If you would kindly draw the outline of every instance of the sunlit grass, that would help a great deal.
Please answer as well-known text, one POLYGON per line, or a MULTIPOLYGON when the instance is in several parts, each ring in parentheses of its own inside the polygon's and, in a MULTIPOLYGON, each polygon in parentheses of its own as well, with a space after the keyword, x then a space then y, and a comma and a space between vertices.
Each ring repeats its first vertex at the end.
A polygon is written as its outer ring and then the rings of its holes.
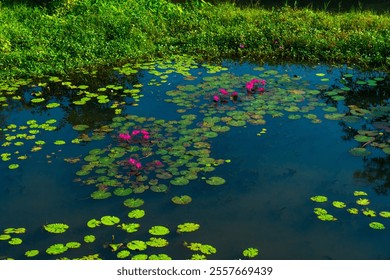
POLYGON ((365 68, 389 69, 390 61, 390 18, 388 14, 376 14, 370 11, 353 11, 346 13, 333 13, 286 7, 269 10, 254 7, 240 8, 230 3, 213 6, 202 1, 193 1, 185 5, 174 4, 165 0, 109 0, 103 1, 81 0, 63 0, 61 4, 48 8, 27 6, 23 4, 9 5, 2 4, 0 12, 0 76, 4 77, 34 75, 53 73, 65 73, 75 68, 111 64, 140 59, 152 59, 156 57, 168 57, 174 54, 189 54, 202 59, 221 59, 225 58, 246 59, 258 61, 290 61, 315 63, 320 62, 356 65, 365 68))

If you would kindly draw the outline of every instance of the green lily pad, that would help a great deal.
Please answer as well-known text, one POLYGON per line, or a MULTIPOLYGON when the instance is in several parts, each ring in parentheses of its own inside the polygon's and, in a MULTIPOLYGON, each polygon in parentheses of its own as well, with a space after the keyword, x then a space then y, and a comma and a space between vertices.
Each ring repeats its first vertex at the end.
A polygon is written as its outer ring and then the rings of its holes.
POLYGON ((375 140, 375 138, 373 137, 362 135, 359 134, 359 135, 354 136, 354 138, 356 141, 364 143, 369 142, 375 140))
POLYGON ((7 234, 1 234, 0 237, 0 241, 3 240, 1 241, 8 240, 11 238, 11 235, 7 234))
POLYGON ((385 227, 382 223, 376 222, 371 222, 369 225, 370 227, 377 230, 381 230, 385 229, 385 227))
POLYGON ((194 254, 191 256, 191 260, 205 260, 207 259, 205 255, 199 254, 194 254))
POLYGON ((28 250, 30 251, 26 251, 25 254, 26 257, 34 257, 38 255, 39 254, 39 250, 28 250))
POLYGON ((112 243, 107 245, 110 247, 112 252, 116 252, 117 251, 121 248, 123 247, 123 243, 112 243))
POLYGON ((250 258, 253 258, 257 256, 259 252, 259 250, 255 248, 248 248, 243 251, 243 256, 250 258))
POLYGON ((361 156, 363 157, 368 156, 372 153, 371 152, 364 148, 353 148, 348 151, 354 156, 361 156))
POLYGON ((103 216, 101 219, 102 224, 109 226, 111 226, 116 224, 120 222, 120 219, 118 217, 114 216, 103 216))
POLYGON ((65 246, 71 249, 79 248, 81 245, 81 243, 77 242, 67 242, 65 246))
POLYGON ((91 197, 94 199, 98 200, 105 199, 111 197, 111 193, 106 191, 100 190, 98 190, 91 193, 91 197))
POLYGON ((83 131, 89 128, 89 125, 83 124, 77 124, 79 125, 74 125, 72 128, 77 131, 83 131))
POLYGON ((15 169, 19 168, 19 164, 11 164, 7 167, 12 170, 15 169))
POLYGON ((365 216, 372 217, 376 217, 376 212, 373 210, 366 208, 367 209, 363 209, 362 212, 365 216))
POLYGON ((188 222, 187 223, 179 224, 177 227, 177 232, 179 233, 188 232, 192 232, 198 230, 200 227, 200 225, 196 223, 192 223, 188 222))
POLYGON ((378 214, 381 216, 385 218, 390 218, 390 211, 382 211, 378 214))
POLYGON ((323 221, 333 221, 337 220, 333 215, 329 214, 325 214, 321 215, 318 215, 317 218, 323 221))
POLYGON ((213 176, 215 177, 211 177, 206 180, 206 182, 207 184, 215 186, 224 184, 226 182, 224 178, 213 176))
POLYGON ((173 259, 166 254, 153 254, 149 256, 148 259, 149 260, 171 260, 173 259))
POLYGON ((20 238, 12 238, 7 242, 11 245, 20 245, 22 243, 22 239, 20 238))
POLYGON ((166 185, 162 184, 160 184, 156 185, 151 186, 150 190, 151 189, 154 192, 165 192, 169 189, 168 188, 166 185))
POLYGON ((124 205, 130 208, 136 208, 142 206, 144 204, 144 200, 137 198, 138 199, 131 198, 124 200, 124 205))
POLYGON ((130 259, 135 260, 146 260, 148 259, 148 255, 146 254, 139 254, 135 255, 130 259))
POLYGON ((116 188, 113 193, 117 196, 125 196, 129 195, 134 191, 130 188, 116 188))
POLYGON ((89 243, 93 243, 96 239, 97 238, 93 235, 88 235, 84 236, 84 242, 89 243))
POLYGON ((166 239, 162 238, 158 238, 152 237, 145 243, 149 246, 152 247, 164 247, 168 245, 169 243, 166 239))
POLYGON ((128 243, 127 244, 127 248, 129 248, 131 250, 135 250, 142 251, 146 249, 147 247, 147 246, 146 242, 139 240, 134 240, 128 243))
POLYGON ((207 255, 216 253, 216 248, 210 245, 206 244, 202 245, 201 244, 200 250, 202 253, 207 255))
POLYGON ((359 210, 356 208, 348 208, 347 210, 350 214, 354 214, 355 215, 359 213, 359 210))
POLYGON ((53 144, 58 145, 63 145, 67 143, 63 140, 57 140, 53 142, 55 143, 53 144))
POLYGON ((368 199, 359 198, 356 202, 356 203, 360 205, 365 206, 371 203, 370 202, 368 199))
POLYGON ((173 185, 181 186, 186 185, 190 182, 189 181, 187 178, 183 177, 178 177, 176 178, 171 180, 170 183, 173 185))
POLYGON ((49 103, 45 106, 50 109, 51 108, 55 108, 61 106, 61 104, 60 103, 52 102, 53 103, 49 103))
POLYGON ((54 224, 50 224, 44 225, 44 229, 49 232, 52 233, 56 233, 56 234, 60 233, 64 233, 69 227, 68 225, 61 223, 52 223, 54 224))
POLYGON ((367 193, 363 191, 354 191, 354 196, 367 196, 367 193))
POLYGON ((102 222, 96 219, 92 219, 87 222, 87 226, 90 228, 94 228, 98 226, 100 226, 100 225, 102 222))
POLYGON ((192 200, 192 198, 191 197, 187 195, 182 195, 184 196, 175 196, 171 199, 173 203, 180 205, 184 205, 189 204, 192 200))
POLYGON ((389 154, 390 156, 390 147, 386 147, 381 150, 386 154, 389 154))
POLYGON ((167 227, 163 226, 153 226, 153 227, 149 229, 149 233, 153 235, 166 235, 170 233, 170 231, 167 227))
POLYGON ((130 251, 126 250, 123 250, 117 253, 117 258, 122 259, 129 257, 131 255, 130 251))
POLYGON ((65 252, 69 249, 63 244, 60 243, 58 244, 51 245, 48 249, 47 247, 46 253, 52 255, 57 255, 65 252))
POLYGON ((145 213, 145 211, 140 209, 135 209, 133 210, 128 213, 128 217, 130 218, 134 218, 138 219, 144 217, 145 213))
POLYGON ((140 224, 136 223, 132 223, 126 224, 123 223, 123 224, 117 226, 119 227, 123 230, 124 230, 129 233, 137 232, 140 227, 140 224))
POLYGON ((343 202, 339 201, 333 201, 332 204, 334 207, 339 208, 345 208, 346 206, 347 205, 343 202))
POLYGON ((310 198, 312 201, 316 202, 320 202, 320 203, 324 202, 328 202, 326 201, 328 200, 326 196, 318 195, 316 196, 314 196, 310 198))

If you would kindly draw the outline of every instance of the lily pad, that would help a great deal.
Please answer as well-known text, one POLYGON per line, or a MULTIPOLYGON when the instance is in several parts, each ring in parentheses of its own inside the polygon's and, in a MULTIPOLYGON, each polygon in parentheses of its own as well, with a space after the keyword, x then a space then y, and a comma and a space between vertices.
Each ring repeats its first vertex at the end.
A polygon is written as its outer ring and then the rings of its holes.
POLYGON ((117 258, 122 259, 129 257, 131 253, 129 253, 131 252, 127 250, 123 250, 117 253, 117 258))
POLYGON ((334 207, 339 208, 345 208, 346 206, 347 205, 343 202, 339 201, 333 201, 332 204, 334 207))
POLYGON ((367 196, 367 193, 363 191, 354 191, 354 196, 367 196))
POLYGON ((184 196, 175 196, 171 199, 173 203, 180 205, 184 205, 189 204, 192 200, 192 198, 191 197, 187 195, 182 195, 184 196))
POLYGON ((65 252, 69 249, 63 244, 60 243, 58 244, 51 245, 48 249, 47 247, 46 253, 52 255, 57 255, 65 252))
POLYGON ((71 249, 79 248, 81 245, 79 242, 67 242, 65 246, 71 249))
POLYGON ((25 254, 26 257, 34 257, 38 255, 39 254, 39 250, 28 250, 30 251, 26 251, 25 254))
POLYGON ((92 219, 87 222, 87 226, 90 228, 94 228, 98 226, 100 226, 100 225, 102 222, 96 219, 92 219))
POLYGON ((385 229, 385 227, 382 223, 376 222, 371 222, 369 225, 370 227, 377 230, 381 230, 385 229))
POLYGON ((139 240, 134 240, 128 243, 127 244, 127 248, 129 248, 131 250, 137 250, 142 251, 146 249, 147 247, 147 246, 146 242, 139 240))
POLYGON ((187 223, 179 224, 177 227, 177 232, 179 233, 188 232, 192 232, 198 230, 200 227, 200 225, 196 223, 192 223, 188 222, 187 223))
POLYGON ((97 238, 93 235, 88 235, 84 236, 84 242, 89 243, 93 243, 96 239, 97 238))
POLYGON ((153 227, 149 229, 149 233, 153 235, 166 235, 170 233, 170 231, 167 227, 163 226, 153 226, 153 227))
POLYGON ((139 254, 135 255, 130 259, 135 260, 146 260, 148 259, 148 255, 146 254, 139 254))
POLYGON ((326 196, 318 195, 316 196, 314 196, 310 198, 312 201, 317 202, 321 202, 319 203, 326 202, 328 200, 326 196))
POLYGON ((135 209, 133 210, 128 213, 128 217, 130 218, 134 218, 138 219, 144 217, 145 213, 145 211, 140 209, 135 209))
POLYGON ((351 214, 357 215, 359 212, 360 211, 356 208, 348 208, 347 211, 351 214))
POLYGON ((68 225, 61 223, 52 223, 54 224, 50 224, 44 225, 44 229, 49 232, 52 233, 56 233, 56 234, 60 233, 64 233, 69 227, 68 225))
POLYGON ((169 189, 168 188, 167 186, 163 184, 158 184, 160 185, 155 185, 151 186, 150 190, 151 189, 154 192, 165 192, 169 189))
POLYGON ((131 198, 124 200, 124 205, 130 208, 136 208, 142 206, 144 204, 144 200, 137 198, 138 199, 131 198))
POLYGON ((378 214, 381 216, 385 218, 390 218, 390 211, 382 211, 378 214))
POLYGON ((91 197, 94 199, 98 200, 105 199, 111 197, 111 193, 106 191, 100 190, 98 190, 91 193, 91 197))
POLYGON ((356 202, 356 203, 360 205, 365 206, 371 203, 370 202, 368 199, 359 198, 356 202))
POLYGON ((126 224, 123 223, 123 224, 117 226, 119 227, 123 230, 124 230, 129 233, 137 232, 140 227, 140 224, 136 223, 132 223, 126 224))
POLYGON ((248 248, 243 251, 243 256, 250 258, 253 258, 257 256, 259 252, 259 250, 255 248, 248 248))
POLYGON ((186 185, 190 182, 189 181, 187 178, 183 177, 178 177, 176 178, 171 180, 170 183, 173 185, 181 186, 186 185))
POLYGON ((206 180, 206 183, 210 185, 214 185, 215 186, 224 184, 226 182, 224 178, 213 176, 215 177, 211 177, 206 180))
POLYGON ((149 246, 152 247, 164 247, 168 245, 169 243, 166 239, 162 238, 158 238, 152 237, 145 243, 149 246))
POLYGON ((354 156, 361 156, 363 157, 368 156, 372 153, 365 148, 353 148, 348 151, 354 156))
POLYGON ((20 245, 22 243, 22 239, 20 238, 12 238, 7 242, 11 245, 20 245))
POLYGON ((117 196, 125 196, 129 195, 133 192, 131 188, 116 188, 113 193, 117 196))
POLYGON ((116 224, 120 222, 120 219, 118 217, 114 216, 103 216, 101 219, 102 224, 109 226, 111 226, 116 224))

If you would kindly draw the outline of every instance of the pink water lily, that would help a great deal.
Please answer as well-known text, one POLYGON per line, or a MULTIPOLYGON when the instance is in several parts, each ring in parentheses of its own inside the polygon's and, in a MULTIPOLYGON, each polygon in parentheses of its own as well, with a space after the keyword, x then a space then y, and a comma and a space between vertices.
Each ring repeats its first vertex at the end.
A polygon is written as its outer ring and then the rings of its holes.
POLYGON ((214 95, 213 98, 214 103, 215 102, 219 102, 220 99, 218 95, 214 95))
POLYGON ((243 49, 245 47, 244 44, 241 43, 239 46, 239 48, 243 49))
POLYGON ((250 82, 246 83, 246 88, 249 92, 250 91, 254 88, 254 83, 250 82))
POLYGON ((260 82, 262 86, 263 84, 263 87, 266 83, 266 81, 265 80, 261 80, 260 82))
POLYGON ((139 131, 141 132, 140 133, 144 135, 150 134, 149 133, 149 132, 143 129, 139 131))
POLYGON ((224 95, 227 95, 228 93, 229 92, 225 89, 222 88, 218 91, 224 95))
POLYGON ((133 165, 136 164, 137 160, 133 158, 130 158, 128 161, 129 163, 133 165))
POLYGON ((265 90, 265 88, 263 87, 261 87, 259 88, 258 89, 259 92, 264 92, 265 90))
POLYGON ((157 160, 155 162, 156 167, 157 165, 158 167, 163 165, 163 163, 161 161, 157 160))
POLYGON ((130 164, 134 166, 138 169, 140 169, 142 166, 142 164, 137 160, 133 158, 130 158, 128 161, 130 164))
POLYGON ((140 134, 142 132, 139 130, 133 130, 132 133, 133 136, 136 135, 140 134))
POLYGON ((150 135, 148 134, 144 134, 143 137, 143 139, 147 140, 150 139, 150 135))
POLYGON ((231 95, 231 97, 233 101, 237 101, 238 99, 238 93, 237 92, 233 92, 231 95))
POLYGON ((120 139, 126 141, 130 140, 131 138, 131 136, 127 133, 120 133, 119 136, 120 139))

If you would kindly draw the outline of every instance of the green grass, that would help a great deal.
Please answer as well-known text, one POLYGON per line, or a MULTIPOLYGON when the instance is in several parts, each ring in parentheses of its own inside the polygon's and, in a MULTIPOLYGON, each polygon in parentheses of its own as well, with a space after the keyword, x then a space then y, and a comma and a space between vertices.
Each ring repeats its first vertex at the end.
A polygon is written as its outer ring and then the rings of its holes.
POLYGON ((41 6, 27 6, 23 4, 7 5, 3 3, 0 7, 0 77, 4 78, 50 74, 63 74, 80 67, 93 67, 118 64, 129 61, 168 57, 174 54, 188 54, 201 59, 220 59, 229 58, 259 61, 289 61, 314 63, 318 62, 355 65, 362 68, 389 71, 390 62, 390 18, 388 13, 379 14, 369 11, 353 11, 346 13, 333 13, 286 7, 269 10, 256 7, 239 8, 232 4, 211 5, 201 1, 194 1, 186 5, 179 5, 163 0, 59 0, 43 9, 41 6))

